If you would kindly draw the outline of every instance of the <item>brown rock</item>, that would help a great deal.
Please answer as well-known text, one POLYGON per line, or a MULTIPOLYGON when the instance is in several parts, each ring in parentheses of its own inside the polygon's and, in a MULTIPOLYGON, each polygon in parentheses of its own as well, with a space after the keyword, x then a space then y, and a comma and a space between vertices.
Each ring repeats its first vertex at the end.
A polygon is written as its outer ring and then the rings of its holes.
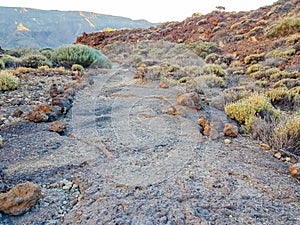
POLYGON ((200 117, 198 121, 199 125, 203 128, 203 135, 207 136, 211 135, 211 126, 207 120, 205 120, 202 116, 201 119, 200 117))
POLYGON ((225 123, 224 131, 224 135, 226 136, 233 137, 233 138, 237 137, 238 133, 238 127, 234 125, 229 123, 225 123))
POLYGON ((16 109, 13 114, 14 117, 20 117, 23 113, 23 111, 19 109, 16 109))
POLYGON ((51 131, 59 133, 63 133, 66 129, 66 122, 62 121, 55 121, 51 123, 50 129, 51 131))
POLYGON ((180 105, 188 107, 194 109, 200 110, 201 108, 200 102, 200 98, 198 94, 194 92, 190 92, 192 93, 178 94, 177 97, 177 103, 180 105))
POLYGON ((42 122, 46 122, 48 120, 48 116, 47 115, 44 111, 38 110, 33 110, 28 113, 28 114, 25 118, 30 121, 36 122, 37 123, 42 122))
POLYGON ((291 175, 297 178, 298 179, 300 179, 300 163, 295 163, 297 164, 294 164, 291 166, 289 168, 291 175))
POLYGON ((30 210, 31 207, 34 206, 41 197, 41 189, 39 185, 28 182, 26 183, 19 184, 6 193, 1 193, 0 196, 0 211, 6 214, 15 216, 17 215, 21 215, 25 213, 30 210))
POLYGON ((166 81, 161 80, 159 85, 161 89, 162 88, 166 88, 165 89, 169 87, 166 81))
POLYGON ((270 150, 270 146, 267 144, 262 143, 261 145, 260 145, 262 149, 267 151, 270 150))

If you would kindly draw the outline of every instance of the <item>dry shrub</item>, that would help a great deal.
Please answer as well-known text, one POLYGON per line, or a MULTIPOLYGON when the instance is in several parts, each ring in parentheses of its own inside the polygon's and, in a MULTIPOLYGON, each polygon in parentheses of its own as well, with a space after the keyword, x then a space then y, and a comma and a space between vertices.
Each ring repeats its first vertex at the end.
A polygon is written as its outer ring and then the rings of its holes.
POLYGON ((300 115, 295 114, 290 117, 285 117, 283 116, 275 118, 275 117, 269 115, 268 117, 260 118, 256 117, 253 121, 251 126, 251 130, 254 137, 258 138, 265 143, 269 144, 274 150, 283 150, 288 151, 294 154, 300 156, 300 115))

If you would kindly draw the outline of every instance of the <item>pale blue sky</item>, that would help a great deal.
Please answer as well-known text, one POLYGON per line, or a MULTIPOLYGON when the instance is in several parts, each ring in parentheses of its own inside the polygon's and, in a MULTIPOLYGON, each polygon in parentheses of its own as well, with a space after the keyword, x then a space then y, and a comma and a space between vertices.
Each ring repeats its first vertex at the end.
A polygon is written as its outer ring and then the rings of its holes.
POLYGON ((154 22, 179 21, 183 20, 196 12, 199 12, 205 14, 210 12, 215 9, 216 6, 222 6, 226 7, 226 11, 246 11, 259 8, 259 7, 272 4, 276 0, 252 0, 248 1, 238 0, 211 0, 207 1, 201 0, 186 0, 182 1, 172 0, 148 0, 146 1, 138 0, 83 0, 79 1, 75 0, 50 0, 46 1, 40 0, 0 0, 0 6, 9 6, 26 7, 42 9, 73 10, 95 12, 105 14, 128 17, 134 19, 145 19, 154 22))

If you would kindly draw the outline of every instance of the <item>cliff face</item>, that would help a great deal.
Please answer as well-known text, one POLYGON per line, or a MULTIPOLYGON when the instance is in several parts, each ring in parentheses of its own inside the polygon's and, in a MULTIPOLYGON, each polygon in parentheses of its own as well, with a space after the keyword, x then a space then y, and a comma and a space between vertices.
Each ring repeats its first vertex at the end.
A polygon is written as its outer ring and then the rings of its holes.
POLYGON ((77 39, 75 38, 85 32, 96 32, 108 27, 113 29, 130 28, 135 28, 148 27, 153 25, 152 23, 142 20, 132 20, 128 18, 86 12, 72 11, 50 11, 12 7, 0 7, 0 23, 1 27, 0 36, 0 46, 5 48, 24 47, 40 48, 49 47, 54 48, 63 44, 72 43, 77 39))
MULTIPOLYGON (((100 48, 104 47, 105 45, 117 42, 137 42, 143 40, 162 40, 179 43, 190 43, 198 41, 209 41, 216 42, 224 52, 232 54, 241 59, 248 55, 259 53, 266 51, 275 40, 278 40, 278 36, 266 35, 276 23, 286 18, 295 18, 300 17, 300 0, 290 0, 288 1, 279 1, 270 6, 263 7, 249 12, 232 12, 214 11, 206 15, 190 17, 181 22, 166 23, 158 26, 145 29, 120 30, 113 32, 102 32, 87 34, 77 38, 77 43, 80 43, 100 48)), ((299 27, 297 28, 299 32, 299 27)))

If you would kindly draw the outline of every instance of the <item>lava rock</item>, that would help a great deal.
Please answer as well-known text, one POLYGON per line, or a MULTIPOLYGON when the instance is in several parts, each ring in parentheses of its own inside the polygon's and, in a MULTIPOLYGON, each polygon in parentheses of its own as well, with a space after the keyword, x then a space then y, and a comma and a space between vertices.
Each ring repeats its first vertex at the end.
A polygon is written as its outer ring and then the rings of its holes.
POLYGON ((229 123, 225 123, 224 131, 224 135, 229 137, 233 137, 233 138, 237 137, 238 133, 238 127, 234 125, 229 123))
POLYGON ((177 102, 179 105, 186 106, 190 108, 200 110, 201 108, 200 102, 200 98, 198 94, 194 92, 190 92, 192 93, 178 94, 177 97, 177 102))
POLYGON ((41 197, 41 189, 39 185, 32 183, 28 182, 26 183, 22 183, 17 185, 8 192, 6 193, 1 193, 0 196, 0 211, 6 214, 11 215, 18 216, 16 215, 21 215, 29 211, 31 207, 33 207, 38 201, 41 197))

